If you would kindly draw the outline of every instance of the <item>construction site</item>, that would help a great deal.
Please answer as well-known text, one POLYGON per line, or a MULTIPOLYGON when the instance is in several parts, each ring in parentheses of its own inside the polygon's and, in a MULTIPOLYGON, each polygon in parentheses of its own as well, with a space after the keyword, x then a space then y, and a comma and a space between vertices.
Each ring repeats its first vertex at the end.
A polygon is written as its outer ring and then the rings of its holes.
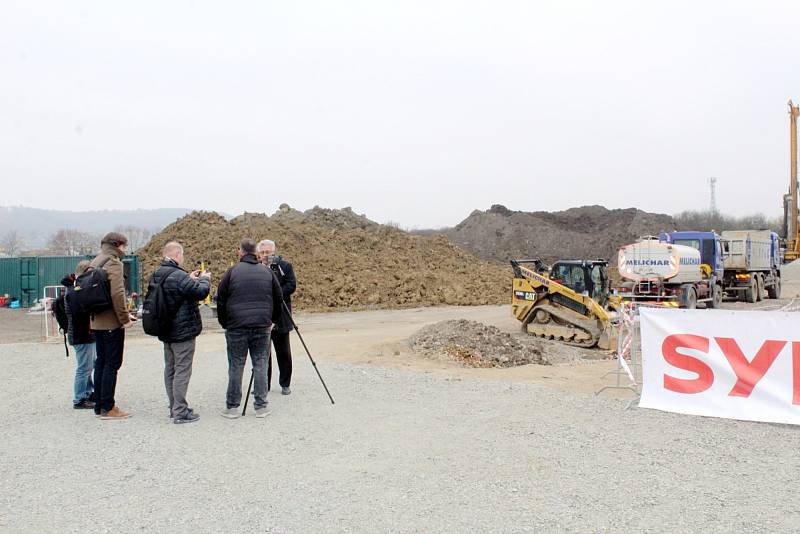
POLYGON ((797 97, 798 73, 786 67, 797 44, 796 6, 546 2, 217 4, 204 2, 126 6, 9 5, 1 65, 9 77, 0 134, 7 149, 0 161, 4 182, 0 219, 0 532, 557 532, 800 532, 800 511, 790 491, 800 464, 800 201, 797 97))

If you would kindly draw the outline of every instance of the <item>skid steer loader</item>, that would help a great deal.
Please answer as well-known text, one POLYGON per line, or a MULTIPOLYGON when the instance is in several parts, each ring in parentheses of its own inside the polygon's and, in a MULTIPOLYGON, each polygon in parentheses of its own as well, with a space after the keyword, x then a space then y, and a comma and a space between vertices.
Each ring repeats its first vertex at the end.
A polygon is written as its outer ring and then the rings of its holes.
POLYGON ((601 260, 559 260, 549 267, 538 259, 525 260, 510 260, 514 273, 512 296, 512 312, 521 323, 523 331, 529 334, 587 348, 597 346, 603 349, 616 349, 617 331, 615 324, 620 299, 609 292, 610 286, 606 269, 608 262, 601 260))

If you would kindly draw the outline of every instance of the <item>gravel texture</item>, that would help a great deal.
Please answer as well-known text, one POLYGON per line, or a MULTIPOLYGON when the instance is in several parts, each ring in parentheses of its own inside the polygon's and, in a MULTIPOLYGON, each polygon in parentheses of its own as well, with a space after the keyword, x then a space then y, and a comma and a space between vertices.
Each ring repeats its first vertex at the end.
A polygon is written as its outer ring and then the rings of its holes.
POLYGON ((318 356, 318 364, 338 403, 331 406, 298 345, 292 396, 271 395, 272 416, 228 421, 220 417, 226 381, 226 358, 220 350, 207 350, 210 334, 201 336, 188 400, 201 415, 199 424, 170 425, 161 382, 162 362, 158 344, 148 339, 129 342, 118 388, 118 404, 136 414, 127 421, 102 421, 69 406, 73 360, 64 358, 59 345, 15 344, 0 346, 3 386, 0 390, 0 530, 6 532, 152 531, 165 532, 508 532, 523 531, 784 532, 800 530, 800 509, 793 492, 799 467, 800 432, 795 427, 702 418, 639 409, 625 410, 626 401, 562 392, 534 384, 453 378, 440 375, 331 363, 318 356))

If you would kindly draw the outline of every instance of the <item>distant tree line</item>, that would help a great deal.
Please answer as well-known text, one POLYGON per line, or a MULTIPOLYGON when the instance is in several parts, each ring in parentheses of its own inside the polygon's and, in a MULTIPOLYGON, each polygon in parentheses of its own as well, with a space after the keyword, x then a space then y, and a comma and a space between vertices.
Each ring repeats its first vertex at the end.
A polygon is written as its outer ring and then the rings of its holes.
MULTIPOLYGON (((102 236, 70 228, 64 228, 56 231, 49 238, 45 249, 30 250, 26 246, 24 238, 18 230, 10 230, 0 238, 0 256, 11 257, 23 255, 55 255, 76 256, 93 255, 98 253, 100 249, 100 243, 102 236)), ((129 240, 128 254, 133 254, 140 248, 147 244, 153 234, 151 230, 135 226, 117 226, 113 230, 127 236, 129 240)))
POLYGON ((685 211, 678 214, 673 217, 678 230, 716 231, 721 232, 727 230, 754 230, 769 229, 783 236, 783 218, 768 218, 762 214, 758 214, 740 217, 732 216, 706 210, 708 211, 685 211))

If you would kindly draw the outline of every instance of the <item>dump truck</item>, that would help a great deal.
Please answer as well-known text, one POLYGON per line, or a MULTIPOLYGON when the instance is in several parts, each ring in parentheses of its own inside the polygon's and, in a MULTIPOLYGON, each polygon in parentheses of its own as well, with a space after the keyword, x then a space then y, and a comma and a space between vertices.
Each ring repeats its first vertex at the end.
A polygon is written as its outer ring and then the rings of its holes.
POLYGON ((769 298, 779 298, 781 290, 780 268, 781 262, 781 249, 778 235, 768 230, 739 230, 735 231, 723 231, 720 236, 714 232, 684 231, 660 234, 660 240, 674 244, 687 246, 697 249, 701 255, 701 263, 712 267, 724 296, 733 297, 739 300, 752 303, 762 300, 765 290, 769 298))
POLYGON ((614 322, 617 316, 615 309, 618 300, 611 295, 606 260, 559 260, 550 267, 539 259, 511 260, 514 276, 512 287, 512 313, 522 324, 522 330, 528 334, 569 344, 584 347, 615 348, 617 333, 614 322))
POLYGON ((726 293, 743 301, 753 303, 762 300, 765 292, 770 299, 779 299, 781 292, 781 278, 780 274, 781 254, 779 235, 769 230, 743 230, 739 231, 722 231, 723 244, 724 286, 726 293))
POLYGON ((679 236, 677 232, 672 234, 663 234, 659 237, 648 236, 638 242, 621 247, 618 254, 618 271, 624 281, 617 290, 622 300, 643 303, 692 309, 696 307, 698 302, 705 302, 707 307, 715 308, 721 305, 723 297, 722 283, 721 246, 718 236, 706 244, 702 243, 692 244, 687 243, 689 236, 679 236), (700 253, 705 245, 708 253, 706 258, 700 253))

